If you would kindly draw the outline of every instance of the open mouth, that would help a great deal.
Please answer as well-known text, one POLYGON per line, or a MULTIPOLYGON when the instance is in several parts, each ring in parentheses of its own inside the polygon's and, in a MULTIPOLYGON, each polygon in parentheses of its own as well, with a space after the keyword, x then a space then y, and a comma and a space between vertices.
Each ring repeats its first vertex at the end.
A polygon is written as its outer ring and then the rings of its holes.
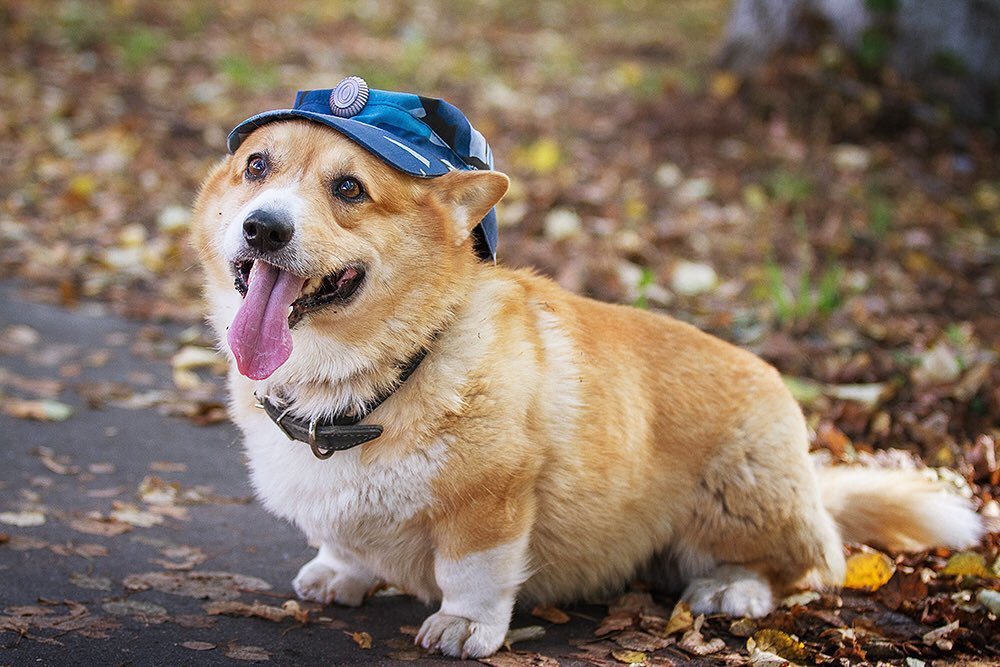
MULTIPOLYGON (((307 314, 332 305, 346 306, 356 295, 363 283, 366 275, 364 267, 358 264, 351 264, 335 272, 319 278, 310 278, 305 281, 300 296, 292 302, 288 318, 288 327, 294 327, 307 314)), ((235 286, 242 296, 247 297, 249 280, 255 260, 242 260, 234 263, 235 286)))

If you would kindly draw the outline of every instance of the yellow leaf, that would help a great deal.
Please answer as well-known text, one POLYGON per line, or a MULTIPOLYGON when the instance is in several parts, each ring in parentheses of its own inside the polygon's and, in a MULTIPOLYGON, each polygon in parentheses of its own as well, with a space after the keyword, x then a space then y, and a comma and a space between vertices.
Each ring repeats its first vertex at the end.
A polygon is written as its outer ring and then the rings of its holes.
POLYGON ((895 571, 894 563, 889 557, 879 551, 870 551, 851 555, 847 560, 845 579, 843 584, 844 588, 869 591, 876 591, 889 581, 895 571))
POLYGON ((987 566, 984 556, 974 552, 960 552, 951 556, 942 570, 940 574, 963 576, 992 577, 993 575, 987 566))
POLYGON ((558 143, 550 138, 542 138, 522 149, 515 154, 515 160, 523 166, 540 175, 546 175, 555 170, 561 160, 561 153, 558 143))
POLYGON ((775 629, 762 629, 753 634, 753 639, 760 650, 776 654, 785 659, 792 661, 803 660, 808 657, 805 645, 794 636, 775 629))
POLYGON ((689 606, 686 602, 681 601, 676 604, 673 610, 670 618, 664 630, 664 637, 669 635, 685 631, 693 626, 694 619, 689 606))
POLYGON ((87 174, 80 174, 72 178, 68 186, 69 193, 81 199, 86 199, 96 192, 97 188, 97 182, 93 177, 87 174))
POLYGON ((372 645, 372 638, 370 634, 366 632, 354 632, 349 635, 355 643, 362 649, 370 649, 372 645))
POLYGON ((740 85, 740 81, 732 72, 726 71, 719 71, 714 74, 711 79, 709 89, 711 96, 720 100, 725 100, 731 98, 738 90, 740 85))
POLYGON ((612 651, 612 657, 619 662, 631 665, 645 665, 646 663, 647 655, 641 651, 627 650, 616 650, 612 651))

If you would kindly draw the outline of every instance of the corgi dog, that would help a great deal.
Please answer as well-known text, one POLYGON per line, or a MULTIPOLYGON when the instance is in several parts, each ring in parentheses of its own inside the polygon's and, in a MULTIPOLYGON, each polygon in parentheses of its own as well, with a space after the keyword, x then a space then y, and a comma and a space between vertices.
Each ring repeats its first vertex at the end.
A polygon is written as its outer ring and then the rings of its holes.
POLYGON ((255 123, 206 178, 194 206, 193 240, 203 264, 210 321, 229 360, 230 416, 243 433, 253 487, 265 508, 299 527, 319 552, 295 576, 293 587, 302 599, 356 606, 382 581, 439 606, 422 624, 416 642, 453 657, 487 657, 502 646, 515 603, 559 603, 608 596, 637 576, 681 596, 697 614, 767 615, 785 592, 801 584, 837 586, 843 581, 845 540, 894 549, 974 545, 984 529, 970 503, 914 473, 813 465, 804 415, 774 368, 750 353, 667 316, 577 296, 531 271, 509 269, 478 257, 473 233, 508 189, 508 176, 490 169, 455 168, 433 177, 405 173, 349 132, 305 116, 285 116, 255 123))

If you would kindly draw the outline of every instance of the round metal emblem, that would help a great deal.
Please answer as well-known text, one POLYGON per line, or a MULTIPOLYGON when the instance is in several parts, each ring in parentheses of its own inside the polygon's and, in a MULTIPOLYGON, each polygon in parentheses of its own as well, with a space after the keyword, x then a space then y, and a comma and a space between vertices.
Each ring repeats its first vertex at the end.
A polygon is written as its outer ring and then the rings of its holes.
POLYGON ((330 95, 330 108, 333 115, 344 118, 349 118, 360 112, 368 101, 369 93, 369 88, 367 84, 360 76, 349 76, 340 81, 330 95))

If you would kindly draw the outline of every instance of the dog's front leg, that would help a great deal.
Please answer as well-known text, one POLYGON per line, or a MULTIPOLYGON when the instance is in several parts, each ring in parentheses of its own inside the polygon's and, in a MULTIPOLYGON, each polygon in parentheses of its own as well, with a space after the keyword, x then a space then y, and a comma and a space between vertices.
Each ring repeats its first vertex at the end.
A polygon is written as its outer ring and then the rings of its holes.
POLYGON ((301 568, 293 581, 293 588, 300 598, 328 604, 332 602, 348 606, 360 606, 366 595, 379 581, 361 566, 342 554, 338 554, 335 548, 324 542, 320 547, 318 554, 301 568))
POLYGON ((485 503, 472 503, 473 507, 466 506, 459 516, 439 527, 434 566, 436 582, 442 593, 440 610, 426 619, 415 641, 427 649, 438 649, 448 656, 480 658, 494 654, 502 645, 508 629, 517 591, 528 575, 528 550, 531 512, 515 510, 516 503, 506 504, 494 497, 485 503), (484 542, 493 546, 482 548, 484 542), (482 505, 495 505, 488 509, 482 505))
POLYGON ((426 619, 415 640, 427 649, 439 649, 446 655, 465 658, 476 658, 488 656, 496 652, 502 645, 508 629, 518 587, 526 577, 526 569, 528 534, 511 542, 451 560, 439 554, 435 557, 435 577, 443 595, 440 610, 426 619))

